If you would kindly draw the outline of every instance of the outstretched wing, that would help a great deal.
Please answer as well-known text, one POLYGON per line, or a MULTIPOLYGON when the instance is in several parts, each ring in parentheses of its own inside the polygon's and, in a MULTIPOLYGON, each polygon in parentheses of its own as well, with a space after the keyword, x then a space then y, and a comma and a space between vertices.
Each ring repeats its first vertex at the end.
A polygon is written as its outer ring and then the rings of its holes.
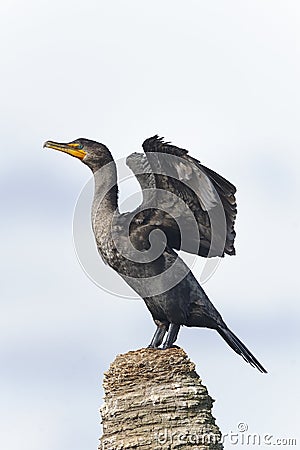
POLYGON ((135 153, 127 157, 127 164, 136 175, 144 194, 143 209, 151 210, 151 214, 147 216, 147 220, 151 222, 151 227, 158 227, 164 232, 168 240, 168 245, 175 249, 180 249, 207 257, 222 256, 226 253, 231 255, 235 254, 234 244, 235 234, 234 225, 236 213, 235 187, 225 179, 210 169, 200 164, 198 160, 189 156, 187 150, 182 149, 165 142, 157 135, 146 140, 142 145, 146 155, 135 153))

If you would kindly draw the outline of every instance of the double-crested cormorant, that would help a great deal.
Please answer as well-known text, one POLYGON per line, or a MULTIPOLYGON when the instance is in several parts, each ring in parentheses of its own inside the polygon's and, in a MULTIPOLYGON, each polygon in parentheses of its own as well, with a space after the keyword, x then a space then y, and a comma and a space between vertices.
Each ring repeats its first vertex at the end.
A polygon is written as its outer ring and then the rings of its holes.
POLYGON ((187 266, 175 251, 180 249, 190 253, 207 257, 230 255, 235 254, 234 243, 235 236, 234 225, 236 214, 235 188, 231 183, 190 156, 187 151, 165 142, 157 135, 146 140, 143 144, 144 154, 134 153, 127 158, 126 162, 136 176, 141 186, 143 194, 143 202, 135 211, 121 214, 118 209, 118 195, 116 165, 108 148, 103 144, 83 138, 68 143, 46 142, 43 146, 64 152, 78 158, 93 171, 95 182, 95 191, 92 209, 92 224, 98 250, 103 260, 117 272, 144 300, 157 326, 157 328, 149 347, 158 348, 163 342, 163 349, 171 347, 176 340, 181 325, 215 329, 233 350, 261 372, 267 372, 264 368, 239 339, 229 329, 187 266))

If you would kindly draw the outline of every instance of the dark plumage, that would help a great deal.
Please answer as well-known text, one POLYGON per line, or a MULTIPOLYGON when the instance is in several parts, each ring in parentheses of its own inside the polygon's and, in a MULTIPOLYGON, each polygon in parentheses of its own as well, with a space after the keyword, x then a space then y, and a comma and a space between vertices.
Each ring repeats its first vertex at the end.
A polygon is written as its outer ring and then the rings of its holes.
MULTIPOLYGON (((234 242, 235 236, 234 225, 237 211, 235 196, 236 188, 228 181, 213 171, 204 166, 197 160, 188 155, 188 151, 166 143, 157 135, 143 142, 143 147, 156 178, 156 187, 173 193, 185 202, 193 213, 198 224, 201 243, 197 245, 193 242, 189 242, 190 246, 181 246, 182 249, 205 257, 222 256, 226 253, 230 255, 235 255, 234 242), (166 166, 168 175, 158 174, 159 168, 166 172, 166 166), (214 236, 212 242, 212 221, 214 221, 214 236), (176 156, 171 159, 169 155, 176 156)), ((181 244, 180 236, 174 234, 171 239, 171 246, 175 249, 179 249, 181 244)), ((170 234, 171 225, 166 232, 170 234)))
POLYGON ((134 172, 141 186, 143 193, 143 202, 135 211, 121 214, 118 209, 118 196, 116 167, 108 148, 102 144, 85 139, 79 139, 67 144, 63 144, 47 141, 44 146, 65 152, 78 158, 92 170, 95 180, 95 192, 92 210, 92 221, 95 238, 99 252, 104 261, 116 271, 144 300, 157 326, 156 332, 149 346, 156 348, 163 344, 163 348, 171 347, 175 342, 181 325, 212 328, 216 330, 232 348, 248 362, 262 372, 266 372, 264 368, 245 346, 229 329, 218 312, 212 304, 190 270, 174 250, 180 249, 206 257, 230 255, 235 254, 234 243, 235 236, 234 225, 236 214, 235 187, 221 176, 202 165, 195 159, 189 156, 187 151, 165 142, 157 136, 145 140, 143 147, 146 155, 134 153, 127 158, 127 164, 134 172))

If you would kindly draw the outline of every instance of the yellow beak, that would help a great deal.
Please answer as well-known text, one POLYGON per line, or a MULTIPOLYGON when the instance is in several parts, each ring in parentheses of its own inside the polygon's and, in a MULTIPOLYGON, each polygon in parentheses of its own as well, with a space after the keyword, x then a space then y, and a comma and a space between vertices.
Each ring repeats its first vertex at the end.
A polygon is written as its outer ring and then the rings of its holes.
POLYGON ((80 144, 78 143, 59 143, 51 141, 46 141, 43 146, 43 147, 50 148, 67 153, 73 156, 82 160, 86 155, 86 152, 82 149, 80 144))

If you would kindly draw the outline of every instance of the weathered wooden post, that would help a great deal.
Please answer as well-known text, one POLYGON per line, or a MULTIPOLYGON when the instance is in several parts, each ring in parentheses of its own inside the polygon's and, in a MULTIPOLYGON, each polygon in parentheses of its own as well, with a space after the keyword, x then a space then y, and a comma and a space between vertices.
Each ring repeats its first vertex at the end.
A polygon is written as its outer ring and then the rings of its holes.
POLYGON ((104 383, 105 397, 101 412, 103 427, 103 436, 101 437, 99 449, 103 450, 148 449, 158 450, 165 449, 182 449, 215 450, 224 449, 221 440, 221 433, 211 413, 213 401, 195 370, 195 366, 182 349, 172 348, 163 351, 150 349, 142 349, 117 356, 105 376, 104 383))

